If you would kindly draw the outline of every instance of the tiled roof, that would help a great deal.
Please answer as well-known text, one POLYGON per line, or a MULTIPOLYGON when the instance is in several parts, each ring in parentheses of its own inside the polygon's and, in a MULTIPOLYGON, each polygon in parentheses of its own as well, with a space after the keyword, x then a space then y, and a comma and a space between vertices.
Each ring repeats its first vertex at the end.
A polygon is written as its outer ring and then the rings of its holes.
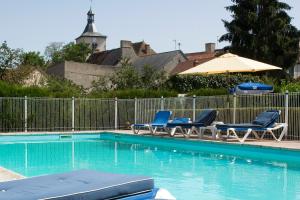
MULTIPOLYGON (((114 49, 100 52, 96 52, 91 55, 88 59, 88 62, 93 64, 104 65, 117 65, 121 59, 122 57, 122 53, 121 48, 118 48, 114 49)), ((143 41, 141 42, 134 43, 133 42, 132 47, 134 51, 137 56, 145 56, 155 54, 154 50, 149 47, 150 48, 149 51, 151 52, 145 52, 146 45, 148 45, 143 41)))
POLYGON ((143 41, 140 42, 134 43, 133 42, 132 46, 137 56, 143 56, 155 54, 155 51, 151 48, 150 47, 150 46, 143 41), (147 49, 147 44, 149 48, 149 52, 147 52, 146 47, 147 49))
POLYGON ((182 54, 185 57, 183 53, 179 50, 174 51, 155 54, 147 56, 143 56, 138 58, 132 63, 137 69, 141 69, 145 66, 148 65, 157 69, 164 69, 165 66, 174 59, 174 57, 178 55, 178 54, 182 54))
POLYGON ((106 51, 100 52, 96 52, 91 55, 88 60, 89 63, 103 65, 110 65, 114 66, 114 65, 118 64, 118 63, 121 59, 121 49, 119 48, 115 49, 114 49, 106 51))

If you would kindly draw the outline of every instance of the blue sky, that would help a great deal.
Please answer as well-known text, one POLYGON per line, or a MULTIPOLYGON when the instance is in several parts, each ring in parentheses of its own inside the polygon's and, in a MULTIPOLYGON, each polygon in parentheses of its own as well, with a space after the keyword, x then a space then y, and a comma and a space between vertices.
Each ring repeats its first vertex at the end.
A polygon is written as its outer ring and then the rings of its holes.
MULTIPOLYGON (((93 9, 96 14, 95 18, 98 31, 108 36, 107 43, 108 49, 119 47, 120 40, 124 39, 134 41, 134 42, 144 40, 150 44, 158 52, 170 51, 174 49, 174 44, 173 40, 176 39, 182 43, 182 50, 186 52, 203 51, 205 42, 216 42, 218 37, 225 33, 225 30, 221 19, 230 19, 230 14, 223 8, 231 4, 231 0, 211 0, 207 1, 201 0, 93 0, 93 9)), ((90 5, 90 0, 1 0, 0 25, 0 42, 6 40, 11 47, 44 52, 45 47, 51 42, 68 42, 72 41, 82 33, 86 23, 86 14, 90 5)), ((293 9, 288 13, 294 18, 292 23, 300 30, 300 0, 285 0, 293 9)), ((222 43, 217 46, 222 47, 227 44, 222 43)))

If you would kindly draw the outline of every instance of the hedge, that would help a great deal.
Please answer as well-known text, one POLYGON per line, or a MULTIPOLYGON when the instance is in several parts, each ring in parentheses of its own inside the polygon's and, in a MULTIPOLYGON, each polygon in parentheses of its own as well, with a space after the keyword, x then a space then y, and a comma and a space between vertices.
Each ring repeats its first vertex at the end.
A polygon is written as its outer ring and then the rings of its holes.
POLYGON ((177 75, 170 77, 166 84, 168 88, 175 90, 182 93, 192 92, 190 91, 206 88, 214 88, 212 89, 226 88, 228 89, 237 85, 243 82, 249 82, 247 81, 258 82, 264 82, 264 80, 258 76, 246 75, 237 74, 229 75, 220 74, 218 75, 181 75, 177 75))

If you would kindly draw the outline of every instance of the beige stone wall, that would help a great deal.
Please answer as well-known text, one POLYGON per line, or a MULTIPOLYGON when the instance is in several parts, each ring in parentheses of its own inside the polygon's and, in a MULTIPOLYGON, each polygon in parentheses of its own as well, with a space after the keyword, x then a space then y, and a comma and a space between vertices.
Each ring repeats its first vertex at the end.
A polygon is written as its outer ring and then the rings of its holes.
POLYGON ((110 66, 98 65, 82 63, 72 62, 66 62, 65 65, 65 78, 75 83, 75 84, 83 86, 85 88, 89 88, 92 86, 92 82, 98 80, 99 76, 103 76, 112 74, 115 70, 117 68, 110 66))

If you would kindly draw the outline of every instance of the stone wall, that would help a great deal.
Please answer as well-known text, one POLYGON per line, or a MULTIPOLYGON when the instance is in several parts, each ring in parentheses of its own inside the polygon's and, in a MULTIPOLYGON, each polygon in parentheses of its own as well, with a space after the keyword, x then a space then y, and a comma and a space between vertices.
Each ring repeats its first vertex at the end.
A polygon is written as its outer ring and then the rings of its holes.
POLYGON ((116 67, 103 65, 97 65, 93 64, 81 63, 69 61, 64 62, 56 65, 49 68, 47 71, 48 74, 65 78, 66 79, 70 80, 77 85, 83 86, 83 87, 87 89, 91 87, 93 81, 97 81, 100 75, 101 76, 109 75, 111 74, 115 71, 116 67))

